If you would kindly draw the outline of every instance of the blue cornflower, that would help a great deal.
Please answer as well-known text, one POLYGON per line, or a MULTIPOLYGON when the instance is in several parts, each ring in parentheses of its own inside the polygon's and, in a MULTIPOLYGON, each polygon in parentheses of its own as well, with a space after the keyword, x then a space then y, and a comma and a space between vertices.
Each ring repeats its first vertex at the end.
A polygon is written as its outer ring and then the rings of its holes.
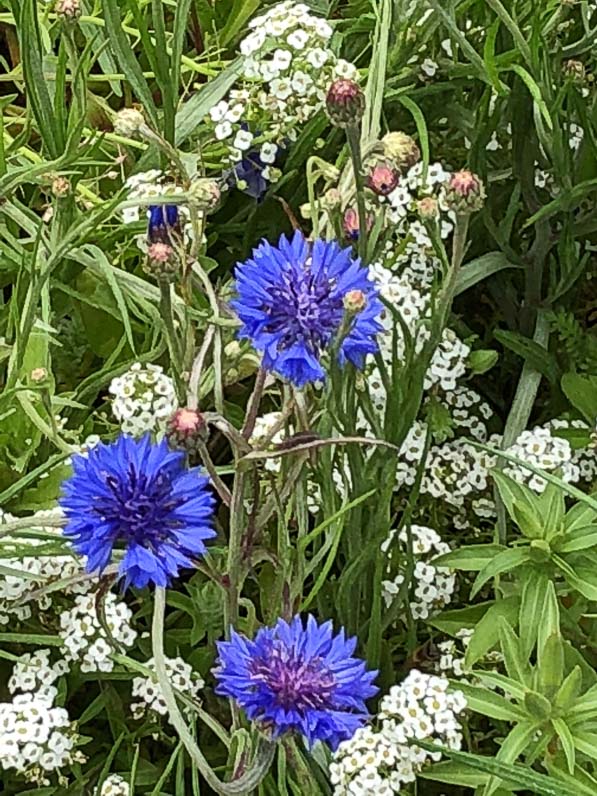
POLYGON ((306 626, 297 615, 289 624, 280 618, 273 628, 261 628, 252 641, 232 630, 231 640, 217 643, 219 656, 214 673, 218 681, 215 693, 235 699, 251 720, 255 720, 270 729, 274 739, 288 732, 296 732, 304 736, 310 746, 316 741, 327 742, 334 750, 342 740, 350 738, 369 716, 365 701, 379 691, 372 683, 378 672, 367 670, 364 662, 352 656, 356 646, 356 638, 346 639, 343 629, 334 636, 331 620, 319 626, 314 616, 308 616, 306 626))
POLYGON ((171 233, 178 230, 179 212, 177 205, 151 205, 148 209, 149 214, 148 227, 148 239, 150 243, 171 243, 171 233))
POLYGON ((383 308, 367 269, 361 266, 359 259, 353 259, 351 248, 342 249, 335 241, 316 240, 311 246, 298 230, 290 241, 281 236, 277 248, 265 241, 254 250, 252 258, 237 267, 236 277, 238 297, 232 304, 243 324, 239 336, 250 339, 254 347, 263 354, 263 366, 299 386, 325 378, 320 358, 335 340, 346 316, 344 299, 349 294, 361 296, 363 307, 354 316, 339 348, 338 359, 342 366, 346 360, 361 369, 366 355, 377 351, 376 335, 382 328, 377 319, 383 308))
POLYGON ((74 549, 80 554, 87 556, 87 572, 102 572, 110 561, 115 547, 122 546, 125 552, 118 573, 125 578, 125 587, 131 584, 140 588, 150 583, 165 587, 181 568, 194 566, 191 559, 206 552, 204 541, 214 536, 213 521, 214 498, 208 488, 208 479, 197 471, 186 468, 184 452, 170 450, 166 441, 153 445, 148 434, 139 441, 122 434, 115 443, 95 446, 86 456, 78 455, 73 458, 73 475, 63 483, 60 503, 68 520, 64 534, 73 540, 74 549))

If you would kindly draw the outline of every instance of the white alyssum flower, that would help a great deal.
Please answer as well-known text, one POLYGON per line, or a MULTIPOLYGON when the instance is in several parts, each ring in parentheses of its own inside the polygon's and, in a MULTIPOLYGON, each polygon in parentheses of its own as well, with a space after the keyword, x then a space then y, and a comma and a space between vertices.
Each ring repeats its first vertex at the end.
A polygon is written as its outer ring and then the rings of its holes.
MULTIPOLYGON (((567 440, 554 435, 548 427, 537 427, 522 432, 513 445, 506 451, 511 455, 540 469, 552 473, 558 471, 562 479, 570 484, 580 480, 580 469, 574 461, 571 445, 567 440)), ((542 493, 547 485, 547 480, 520 465, 508 462, 503 471, 521 483, 525 483, 532 489, 538 493, 542 493)))
POLYGON ((8 688, 11 694, 18 692, 38 691, 39 689, 51 687, 59 677, 68 671, 68 663, 62 659, 51 664, 51 649, 40 649, 34 652, 21 655, 18 661, 14 664, 11 676, 8 682, 8 688))
MULTIPOLYGON (((12 536, 5 536, 0 539, 0 565, 11 571, 10 574, 0 574, 0 625, 6 625, 29 619, 32 615, 33 610, 44 612, 63 602, 65 597, 86 593, 93 584, 93 580, 84 573, 81 560, 70 551, 70 544, 64 544, 61 528, 44 524, 44 519, 62 517, 63 513, 59 507, 55 509, 39 511, 32 517, 31 526, 32 530, 49 535, 49 539, 12 536), (39 555, 36 550, 41 544, 48 545, 54 537, 57 549, 62 551, 52 554, 39 555), (42 593, 42 589, 54 581, 64 579, 68 582, 59 592, 42 593), (37 593, 35 599, 24 601, 29 593, 37 593), (23 547, 31 549, 31 555, 23 555, 23 547), (20 572, 26 573, 26 577, 21 577, 20 572)), ((0 526, 14 518, 0 510, 0 526)))
POLYGON ((129 607, 112 593, 108 593, 103 600, 103 616, 105 627, 110 631, 108 636, 98 614, 95 595, 86 595, 77 597, 73 608, 62 613, 60 617, 60 629, 59 633, 63 640, 65 649, 64 657, 67 662, 80 662, 81 672, 109 672, 113 670, 114 663, 110 656, 115 651, 113 646, 114 642, 124 648, 132 646, 137 636, 136 631, 131 627, 132 612, 129 607))
POLYGON ((173 380, 165 374, 160 366, 149 364, 144 366, 140 363, 134 363, 126 373, 113 379, 109 387, 109 391, 113 397, 112 402, 112 410, 124 433, 140 436, 147 432, 156 432, 163 431, 168 420, 178 408, 178 401, 173 380))
MULTIPOLYGON (((393 561, 405 562, 408 542, 410 537, 416 562, 414 574, 416 585, 410 606, 414 619, 425 619, 447 605, 451 601, 456 585, 456 577, 452 571, 444 567, 435 566, 431 562, 436 556, 451 551, 434 529, 418 525, 412 525, 401 530, 398 535, 394 529, 380 547, 386 555, 388 562, 388 570, 392 569, 393 561), (396 550, 400 554, 394 558, 396 550)), ((402 562, 399 573, 392 579, 382 580, 382 587, 384 600, 388 606, 395 600, 405 579, 402 562)))
POLYGON ((334 796, 371 796, 400 793, 406 785, 415 781, 416 775, 428 761, 438 761, 442 756, 424 750, 412 742, 417 740, 440 743, 454 749, 460 749, 462 744, 461 726, 459 716, 467 706, 465 698, 461 691, 449 691, 448 679, 412 670, 400 685, 394 686, 381 702, 376 725, 359 728, 351 739, 341 743, 334 754, 330 769, 330 780, 334 788, 334 796))
POLYGON ((249 150, 265 151, 263 178, 269 182, 278 181, 280 173, 273 165, 280 142, 296 140, 298 126, 306 122, 323 108, 328 87, 338 77, 357 78, 357 71, 353 64, 337 58, 330 46, 333 29, 327 21, 314 15, 306 4, 283 0, 249 22, 250 32, 239 45, 243 59, 241 77, 226 98, 212 107, 206 120, 216 139, 225 143, 227 161, 233 169, 249 150))
POLYGON ((57 770, 70 765, 79 757, 74 750, 77 740, 77 736, 66 710, 53 704, 55 693, 44 694, 44 692, 16 694, 10 702, 0 703, 0 767, 5 770, 13 769, 24 776, 26 780, 43 784, 50 784, 47 775, 57 770))
MULTIPOLYGON (((139 719, 145 716, 149 711, 162 716, 167 716, 167 707, 157 680, 153 678, 135 677, 132 684, 132 697, 139 699, 141 701, 131 703, 131 710, 135 719, 139 719)), ((196 698, 204 685, 204 681, 188 664, 178 657, 173 659, 167 658, 165 662, 169 680, 173 687, 190 698, 196 698)), ((155 672, 155 663, 153 657, 145 665, 150 669, 155 672)))
POLYGON ((129 796, 130 792, 130 785, 123 777, 117 774, 111 774, 105 779, 100 787, 96 788, 94 796, 129 796))

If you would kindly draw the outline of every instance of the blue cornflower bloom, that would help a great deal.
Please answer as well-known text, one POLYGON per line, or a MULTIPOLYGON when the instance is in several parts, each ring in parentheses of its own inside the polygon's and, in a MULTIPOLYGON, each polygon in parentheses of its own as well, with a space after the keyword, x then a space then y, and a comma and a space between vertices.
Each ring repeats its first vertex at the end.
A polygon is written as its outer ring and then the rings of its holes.
POLYGON ((151 205, 148 209, 149 214, 148 227, 148 239, 150 243, 171 243, 171 233, 178 229, 179 215, 179 211, 177 205, 151 205))
POLYGON ((334 750, 342 740, 350 738, 369 716, 365 701, 377 693, 378 688, 371 684, 378 672, 367 670, 364 662, 352 656, 356 646, 356 638, 346 639, 343 629, 334 636, 331 620, 319 626, 314 616, 308 616, 305 626, 297 615, 289 624, 280 618, 273 628, 261 628, 252 641, 232 630, 231 640, 217 643, 219 656, 214 673, 218 681, 215 693, 235 699, 251 720, 255 720, 270 729, 274 739, 288 732, 299 732, 311 746, 315 741, 327 742, 334 750))
POLYGON ((325 374, 320 359, 336 338, 346 316, 345 297, 359 295, 362 301, 360 311, 355 313, 339 348, 338 357, 341 366, 348 360, 357 368, 362 368, 366 355, 377 351, 376 335, 382 328, 378 318, 383 308, 374 285, 369 279, 368 269, 361 266, 359 259, 353 259, 351 248, 342 249, 335 241, 316 240, 311 246, 298 230, 290 241, 282 235, 276 248, 265 241, 253 251, 252 258, 237 266, 236 279, 238 298, 231 303, 243 324, 239 335, 250 340, 254 347, 263 354, 263 365, 301 388, 307 383, 323 379, 325 374))
POLYGON ((213 529, 214 498, 208 487, 208 479, 196 470, 188 470, 183 452, 170 450, 166 441, 153 445, 148 435, 138 440, 122 434, 115 443, 97 445, 85 456, 73 456, 73 475, 63 483, 60 503, 68 519, 64 534, 73 541, 74 548, 79 554, 87 556, 87 572, 102 572, 110 561, 115 547, 122 546, 125 552, 118 573, 125 578, 125 587, 131 584, 141 588, 151 583, 165 587, 181 568, 194 566, 191 559, 207 552, 204 541, 216 535, 213 529))

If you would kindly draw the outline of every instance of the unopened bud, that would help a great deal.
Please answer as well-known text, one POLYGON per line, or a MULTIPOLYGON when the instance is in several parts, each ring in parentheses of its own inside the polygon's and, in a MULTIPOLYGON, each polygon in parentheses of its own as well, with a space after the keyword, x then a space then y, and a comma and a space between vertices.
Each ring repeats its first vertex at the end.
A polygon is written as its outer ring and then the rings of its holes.
POLYGON ((362 312, 367 305, 367 296, 360 290, 356 289, 347 292, 343 297, 343 305, 347 313, 352 314, 356 314, 362 312))
POLYGON ((446 188, 445 199, 447 205, 458 214, 468 214, 482 209, 486 195, 483 183, 477 175, 468 170, 462 170, 453 173, 446 188))
MULTIPOLYGON (((352 241, 356 241, 359 239, 360 231, 359 219, 357 211, 353 208, 348 208, 345 213, 343 220, 343 230, 347 238, 352 241)), ((367 230, 370 230, 373 224, 373 218, 369 213, 366 217, 366 224, 367 230)))
POLYGON ((311 204, 308 202, 300 205, 299 210, 302 218, 307 220, 311 218, 312 214, 311 204))
POLYGON ((147 260, 143 267, 145 271, 159 281, 173 281, 179 269, 179 261, 173 248, 165 242, 156 242, 149 245, 147 252, 147 260))
POLYGON ((344 128, 358 124, 362 118, 365 110, 365 97, 360 87, 355 81, 343 78, 339 78, 333 82, 328 91, 326 98, 326 110, 333 125, 344 128))
POLYGON ((331 188, 326 191, 321 200, 321 203, 324 209, 328 211, 334 210, 340 207, 342 199, 340 191, 336 188, 331 188))
POLYGON ((39 367, 32 370, 30 374, 31 381, 38 383, 45 381, 48 377, 48 373, 47 369, 43 367, 39 367))
POLYGON ((570 59, 563 64, 563 70, 565 75, 576 81, 583 82, 586 76, 586 70, 584 64, 578 60, 570 59))
POLYGON ((396 163, 397 167, 402 171, 406 171, 416 164, 420 159, 420 151, 414 140, 406 134, 400 131, 387 133, 381 140, 381 144, 385 155, 396 163))
POLYGON ((195 205, 201 211, 210 213, 217 208, 221 199, 221 191, 217 181, 205 178, 198 178, 192 181, 189 190, 189 195, 190 203, 195 205))
POLYGON ((71 22, 76 21, 81 15, 80 0, 57 0, 55 7, 56 14, 66 21, 71 22))
POLYGON ((113 127, 115 134, 128 138, 133 138, 139 135, 141 129, 145 124, 145 120, 141 112, 133 108, 126 108, 119 110, 114 119, 113 127))
POLYGON ((205 438, 206 429, 206 425, 201 413, 194 409, 186 408, 182 408, 177 410, 168 422, 167 437, 170 446, 174 448, 185 449, 190 455, 198 452, 198 443, 205 438))
POLYGON ((399 173, 392 163, 385 161, 372 166, 367 176, 367 186, 376 194, 380 196, 386 196, 392 192, 397 186, 399 181, 399 173))
POLYGON ((439 204, 436 198, 431 196, 427 196, 419 200, 416 205, 419 216, 423 220, 433 221, 439 218, 439 204))
POLYGON ((71 190, 71 186, 70 182, 66 177, 58 176, 53 179, 51 189, 54 196, 59 199, 64 198, 70 194, 71 190))

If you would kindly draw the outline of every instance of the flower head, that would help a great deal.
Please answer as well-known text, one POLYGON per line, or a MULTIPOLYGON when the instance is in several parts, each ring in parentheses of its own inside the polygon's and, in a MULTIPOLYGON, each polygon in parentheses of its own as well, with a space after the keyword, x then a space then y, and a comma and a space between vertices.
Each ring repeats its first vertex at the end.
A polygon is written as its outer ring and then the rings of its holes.
POLYGON ((306 625, 298 615, 289 624, 280 618, 273 628, 260 628, 252 642, 232 630, 231 641, 218 643, 219 658, 215 674, 219 682, 215 692, 235 699, 249 717, 271 728, 272 735, 276 738, 288 732, 298 732, 305 737, 310 745, 319 740, 328 743, 334 750, 342 740, 350 737, 368 718, 365 701, 379 690, 372 683, 378 672, 367 670, 364 662, 353 656, 357 639, 346 639, 343 630, 334 635, 331 621, 319 626, 313 615, 307 618, 306 625))
POLYGON ((103 571, 108 564, 117 545, 122 545, 125 551, 118 573, 125 578, 125 586, 132 585, 141 588, 151 583, 164 587, 177 574, 180 568, 192 566, 192 558, 203 554, 206 550, 204 542, 215 535, 212 525, 214 499, 209 490, 206 477, 184 466, 184 453, 171 451, 166 441, 153 445, 148 434, 139 441, 122 434, 115 443, 95 446, 87 455, 73 457, 73 475, 64 482, 60 503, 69 521, 63 533, 72 539, 77 552, 87 557, 87 572, 103 571))
POLYGON ((179 213, 177 205, 149 205, 148 238, 150 243, 171 243, 171 233, 177 229, 179 221, 179 213))
POLYGON ((365 110, 365 97, 359 85, 353 79, 338 78, 331 85, 326 96, 326 109, 329 117, 334 125, 343 128, 358 124, 362 118, 365 110))
POLYGON ((362 291, 367 301, 366 308, 355 317, 339 346, 338 359, 342 366, 348 359, 357 369, 363 366, 365 356, 377 350, 376 334, 382 329, 377 319, 383 308, 366 268, 361 267, 360 260, 352 258, 351 249, 341 249, 337 242, 317 240, 311 246, 298 230, 290 241, 281 236, 277 248, 265 242, 254 250, 253 257, 238 267, 236 273, 238 297, 232 304, 243 324, 240 335, 251 340, 254 347, 263 354, 263 365, 300 387, 308 383, 323 379, 325 375, 321 362, 322 356, 338 336, 345 314, 343 303, 344 295, 353 290, 362 291))

